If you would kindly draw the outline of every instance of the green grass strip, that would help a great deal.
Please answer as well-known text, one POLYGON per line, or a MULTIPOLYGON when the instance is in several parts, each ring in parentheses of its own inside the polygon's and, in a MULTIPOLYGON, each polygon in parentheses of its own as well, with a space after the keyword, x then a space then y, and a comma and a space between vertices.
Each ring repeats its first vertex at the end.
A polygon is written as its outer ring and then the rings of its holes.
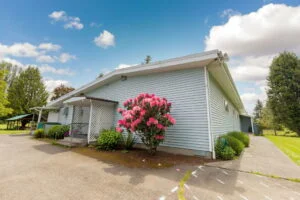
POLYGON ((283 152, 294 162, 298 165, 300 165, 300 137, 292 137, 278 136, 274 136, 269 135, 265 136, 267 138, 272 142, 283 152))
POLYGON ((254 171, 253 171, 249 172, 249 173, 262 176, 273 178, 278 179, 288 180, 293 182, 297 182, 300 183, 300 179, 296 178, 286 178, 275 175, 269 174, 264 174, 260 172, 254 171))

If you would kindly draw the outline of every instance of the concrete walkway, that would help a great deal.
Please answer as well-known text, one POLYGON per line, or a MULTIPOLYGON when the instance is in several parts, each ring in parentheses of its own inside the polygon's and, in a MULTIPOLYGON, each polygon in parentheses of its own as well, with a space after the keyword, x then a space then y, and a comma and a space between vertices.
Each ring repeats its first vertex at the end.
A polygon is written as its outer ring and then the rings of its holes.
POLYGON ((232 161, 226 161, 211 163, 207 165, 225 168, 250 172, 259 172, 264 174, 275 175, 282 177, 289 178, 300 178, 300 166, 296 165, 290 158, 279 149, 270 141, 266 137, 250 136, 250 147, 245 149, 244 153, 242 155, 239 159, 232 161))
POLYGON ((235 170, 222 169, 212 166, 193 166, 189 165, 177 166, 165 169, 136 169, 124 167, 119 165, 106 163, 100 160, 79 154, 62 147, 56 146, 43 142, 34 140, 27 136, 16 136, 0 135, 0 200, 50 200, 54 199, 73 200, 93 200, 97 199, 106 200, 116 199, 129 200, 171 200, 178 199, 178 191, 182 191, 184 197, 188 200, 232 200, 236 199, 241 200, 254 200, 258 199, 275 200, 293 200, 300 199, 300 183, 270 178, 242 172, 235 170), (191 176, 185 183, 183 188, 179 188, 180 181, 188 171, 192 172, 191 176))

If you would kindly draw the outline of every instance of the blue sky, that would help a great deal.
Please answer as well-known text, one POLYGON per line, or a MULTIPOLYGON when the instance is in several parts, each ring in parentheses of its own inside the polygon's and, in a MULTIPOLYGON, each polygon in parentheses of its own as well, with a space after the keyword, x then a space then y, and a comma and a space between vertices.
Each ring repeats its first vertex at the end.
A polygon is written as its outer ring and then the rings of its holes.
MULTIPOLYGON (((0 1, 0 60, 4 60, 18 63, 24 66, 31 64, 40 67, 49 90, 60 83, 65 83, 74 87, 78 87, 96 78, 99 73, 111 71, 120 65, 131 65, 141 63, 146 55, 151 55, 154 61, 195 53, 214 48, 227 52, 231 58, 229 65, 239 91, 249 112, 253 107, 256 98, 266 99, 264 91, 266 85, 264 81, 267 73, 267 68, 273 56, 283 50, 293 50, 299 55, 299 44, 288 41, 280 42, 282 35, 286 35, 290 29, 298 34, 300 21, 295 25, 294 21, 299 19, 299 1, 166 1, 130 1, 126 3, 122 1, 52 1, 28 1, 0 1), (275 45, 268 38, 276 39, 275 45), (289 24, 281 28, 283 23, 289 24), (277 33, 278 29, 282 30, 277 33)), ((296 36, 290 35, 291 39, 296 36)))

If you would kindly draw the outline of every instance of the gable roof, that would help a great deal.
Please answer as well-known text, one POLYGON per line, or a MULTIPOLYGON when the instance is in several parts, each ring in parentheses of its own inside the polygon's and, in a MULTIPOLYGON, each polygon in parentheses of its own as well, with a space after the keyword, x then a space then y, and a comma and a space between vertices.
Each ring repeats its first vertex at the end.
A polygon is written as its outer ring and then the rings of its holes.
POLYGON ((220 85, 228 85, 227 89, 222 88, 242 114, 245 112, 244 107, 227 67, 224 63, 224 57, 222 53, 218 50, 213 50, 204 52, 166 60, 162 61, 155 62, 147 64, 143 64, 126 68, 117 69, 101 77, 57 99, 48 103, 47 107, 59 106, 66 100, 72 97, 79 96, 85 93, 100 87, 108 83, 113 81, 118 80, 125 76, 128 77, 140 75, 144 75, 154 73, 171 71, 185 69, 201 67, 207 66, 209 70, 212 67, 213 71, 208 70, 215 75, 223 74, 222 80, 220 77, 215 77, 217 81, 221 80, 220 85))

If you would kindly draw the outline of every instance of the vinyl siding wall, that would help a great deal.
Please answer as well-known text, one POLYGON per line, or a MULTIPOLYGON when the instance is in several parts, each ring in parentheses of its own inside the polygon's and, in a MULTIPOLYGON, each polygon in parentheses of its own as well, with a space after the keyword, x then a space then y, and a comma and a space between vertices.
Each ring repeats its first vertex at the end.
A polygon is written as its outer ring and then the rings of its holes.
POLYGON ((73 110, 73 106, 65 106, 65 107, 60 108, 58 114, 58 122, 62 124, 67 125, 71 123, 72 121, 73 110), (65 115, 64 113, 64 109, 67 107, 68 107, 68 115, 65 115))
POLYGON ((58 122, 59 112, 56 112, 50 111, 48 114, 47 122, 58 122))
MULTIPOLYGON (((165 146, 182 148, 195 150, 202 151, 209 152, 209 147, 208 124, 205 85, 204 68, 198 68, 196 69, 181 70, 171 72, 151 74, 143 76, 128 77, 128 79, 124 81, 119 80, 97 89, 86 94, 88 96, 102 98, 117 101, 119 102, 119 106, 122 107, 123 102, 129 98, 132 98, 141 93, 153 93, 161 97, 167 98, 172 104, 171 114, 173 115, 177 122, 175 126, 169 128, 166 133, 166 137, 165 142, 161 145, 165 146)), ((114 125, 121 118, 120 114, 115 111, 114 125)))
POLYGON ((210 112, 210 116, 211 132, 214 139, 215 139, 220 135, 224 134, 230 131, 240 131, 240 123, 239 114, 237 110, 226 96, 219 85, 211 75, 209 75, 209 94, 210 112), (226 100, 228 103, 228 111, 226 111, 224 101, 226 100))

